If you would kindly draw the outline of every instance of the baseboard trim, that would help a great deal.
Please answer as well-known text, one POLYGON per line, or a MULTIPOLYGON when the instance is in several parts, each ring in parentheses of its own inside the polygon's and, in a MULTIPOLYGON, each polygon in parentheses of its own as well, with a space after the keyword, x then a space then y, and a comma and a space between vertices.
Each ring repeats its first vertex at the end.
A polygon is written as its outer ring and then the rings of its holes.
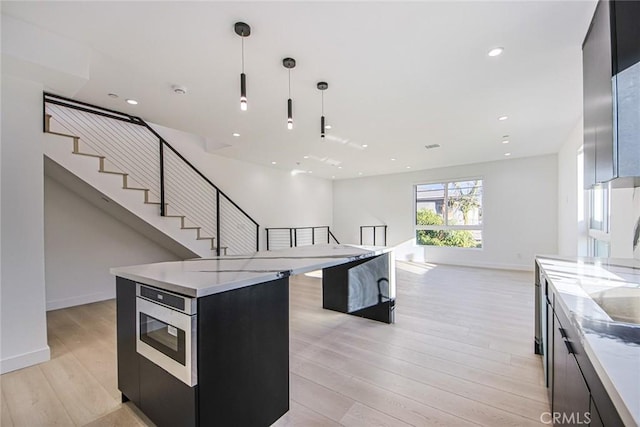
POLYGON ((0 360, 0 374, 3 374, 34 365, 50 360, 50 350, 49 346, 45 346, 45 347, 34 351, 10 357, 0 360))
POLYGON ((425 263, 439 265, 446 265, 460 267, 482 268, 487 269, 492 269, 514 271, 532 272, 534 269, 533 262, 531 265, 513 264, 490 263, 478 262, 465 262, 457 263, 449 261, 443 262, 432 260, 397 260, 395 261, 414 263, 425 263))
POLYGON ((92 303, 106 300, 115 298, 115 290, 111 291, 105 292, 100 292, 84 295, 76 296, 69 298, 47 301, 46 306, 46 310, 48 311, 71 307, 79 305, 92 303))

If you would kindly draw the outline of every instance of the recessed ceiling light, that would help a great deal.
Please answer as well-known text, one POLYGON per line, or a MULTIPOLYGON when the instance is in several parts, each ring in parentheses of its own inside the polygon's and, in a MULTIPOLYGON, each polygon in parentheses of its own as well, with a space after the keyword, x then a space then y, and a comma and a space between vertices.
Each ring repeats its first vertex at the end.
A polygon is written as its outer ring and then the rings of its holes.
POLYGON ((368 144, 363 144, 362 146, 363 148, 367 148, 368 146, 368 144))
POLYGON ((338 169, 342 169, 343 167, 342 166, 338 166, 338 169))
POLYGON ((503 155, 507 156, 510 156, 511 154, 512 153, 508 152, 503 155))
POLYGON ((503 121, 508 119, 508 116, 504 115, 505 116, 501 116, 497 119, 500 121, 503 121))
POLYGON ((312 174, 314 172, 312 171, 308 171, 309 174, 312 174))
POLYGON ((389 160, 393 161, 396 161, 396 158, 392 158, 389 160))
POLYGON ((308 159, 309 157, 310 156, 306 155, 302 157, 305 159, 308 159))
POLYGON ((499 47, 495 47, 488 52, 488 56, 493 57, 498 56, 503 53, 504 49, 505 48, 499 47))
POLYGON ((118 98, 118 95, 114 93, 109 93, 108 96, 112 98, 118 98))
POLYGON ((235 137, 239 137, 241 135, 238 133, 233 133, 232 135, 235 137))
POLYGON ((175 94, 183 95, 187 93, 187 88, 183 86, 179 85, 173 85, 172 88, 175 94))
POLYGON ((335 179, 335 176, 332 176, 332 179, 335 179))
POLYGON ((357 174, 361 175, 364 173, 360 172, 357 174))
POLYGON ((507 144, 511 141, 507 140, 504 140, 503 139, 502 144, 507 144))
POLYGON ((276 161, 272 161, 271 164, 274 165, 278 163, 276 161))
POLYGON ((407 169, 410 169, 412 167, 410 166, 406 166, 407 169))
POLYGON ((325 129, 332 129, 332 126, 327 124, 326 126, 325 124, 325 129))
POLYGON ((137 105, 138 103, 139 102, 133 99, 126 99, 126 102, 131 105, 137 105))

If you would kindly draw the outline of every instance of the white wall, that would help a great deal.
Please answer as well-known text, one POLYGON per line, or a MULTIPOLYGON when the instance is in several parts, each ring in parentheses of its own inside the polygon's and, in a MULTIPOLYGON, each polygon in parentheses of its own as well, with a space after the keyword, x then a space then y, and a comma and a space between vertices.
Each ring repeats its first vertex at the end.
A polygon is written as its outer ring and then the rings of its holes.
POLYGON ((44 185, 44 214, 46 300, 47 310, 57 309, 106 299, 115 298, 115 278, 108 272, 111 267, 122 265, 131 265, 176 260, 180 258, 74 193, 51 178, 45 176, 44 185))
POLYGON ((202 143, 202 138, 170 130, 154 124, 153 126, 167 141, 236 203, 261 226, 260 242, 262 250, 266 248, 266 235, 264 227, 331 226, 333 213, 333 192, 332 181, 307 175, 292 176, 289 171, 240 161, 205 152, 202 143))
POLYGON ((347 242, 359 242, 359 225, 388 224, 388 245, 401 245, 397 252, 397 259, 424 260, 430 262, 532 270, 535 253, 557 253, 557 155, 543 156, 483 163, 419 171, 409 173, 336 181, 334 185, 334 216, 333 221, 336 237, 347 242), (470 249, 415 246, 413 222, 414 215, 413 186, 422 183, 480 177, 484 180, 483 218, 483 249, 470 249))
POLYGON ((587 256, 587 251, 586 195, 583 185, 583 159, 582 155, 583 135, 583 124, 581 118, 577 123, 558 153, 558 254, 568 256, 587 256))
POLYGON ((43 170, 42 139, 42 85, 13 77, 2 72, 2 122, 1 207, 2 263, 1 315, 2 322, 0 357, 0 371, 3 373, 48 360, 50 356, 46 332, 44 269, 43 170))
MULTIPOLYGON (((632 211, 633 209, 634 227, 634 239, 636 234, 640 234, 640 187, 634 189, 633 198, 632 202, 633 206, 632 211)), ((633 247, 634 252, 633 253, 635 258, 640 260, 640 240, 633 242, 637 244, 633 247)))

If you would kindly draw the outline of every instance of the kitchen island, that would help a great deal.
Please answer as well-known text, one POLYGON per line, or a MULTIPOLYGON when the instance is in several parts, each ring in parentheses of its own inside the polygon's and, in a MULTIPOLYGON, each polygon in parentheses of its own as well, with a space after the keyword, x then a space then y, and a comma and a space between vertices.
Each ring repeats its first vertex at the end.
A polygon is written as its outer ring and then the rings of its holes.
POLYGON ((124 401, 131 400, 158 425, 205 426, 216 425, 268 426, 289 410, 289 335, 288 276, 322 269, 323 308, 392 324, 395 301, 395 266, 391 250, 386 248, 343 245, 318 245, 276 251, 257 252, 248 256, 231 256, 152 264, 112 269, 117 285, 118 384, 124 401))
POLYGON ((552 416, 558 416, 556 424, 583 424, 611 426, 638 426, 640 422, 640 262, 633 260, 623 260, 588 258, 571 258, 552 256, 538 256, 536 260, 536 329, 535 351, 543 357, 546 381, 552 406, 552 416))

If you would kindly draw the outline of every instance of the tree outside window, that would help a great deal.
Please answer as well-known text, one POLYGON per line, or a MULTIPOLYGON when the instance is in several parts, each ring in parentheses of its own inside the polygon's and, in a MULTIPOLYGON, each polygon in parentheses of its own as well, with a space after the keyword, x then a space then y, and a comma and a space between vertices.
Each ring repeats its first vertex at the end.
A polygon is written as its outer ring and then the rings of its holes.
POLYGON ((416 185, 415 190, 416 222, 416 242, 420 245, 478 248, 482 248, 482 192, 483 188, 481 179, 474 179, 470 180, 416 185))

